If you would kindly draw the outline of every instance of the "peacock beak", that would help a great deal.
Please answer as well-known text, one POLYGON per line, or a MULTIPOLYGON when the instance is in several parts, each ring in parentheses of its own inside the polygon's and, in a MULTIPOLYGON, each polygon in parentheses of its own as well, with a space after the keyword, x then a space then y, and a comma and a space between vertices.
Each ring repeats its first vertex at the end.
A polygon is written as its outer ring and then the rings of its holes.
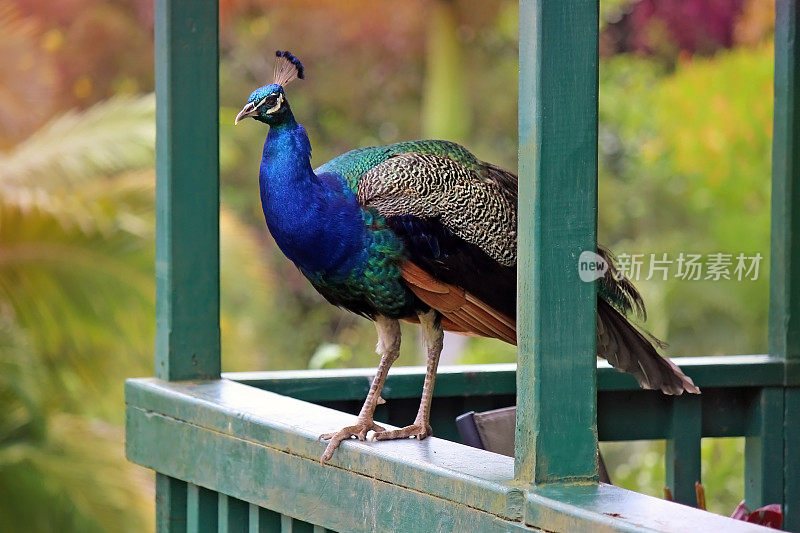
POLYGON ((255 115, 257 112, 257 108, 253 102, 248 102, 236 116, 234 124, 237 125, 240 120, 249 116, 255 115))

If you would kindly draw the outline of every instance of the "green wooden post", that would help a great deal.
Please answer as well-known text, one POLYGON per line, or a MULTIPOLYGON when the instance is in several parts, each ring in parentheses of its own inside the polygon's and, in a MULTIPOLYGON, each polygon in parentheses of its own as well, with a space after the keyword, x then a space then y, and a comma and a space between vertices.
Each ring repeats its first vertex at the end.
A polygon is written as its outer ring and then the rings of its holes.
MULTIPOLYGON (((157 109, 156 266, 157 325, 155 355, 155 375, 161 379, 174 380, 219 378, 220 368, 219 301, 218 86, 218 6, 217 1, 155 0, 155 44, 157 109)), ((157 473, 156 497, 157 505, 157 532, 186 532, 187 484, 157 473)))
POLYGON ((518 349, 516 450, 515 472, 518 482, 539 484, 560 481, 597 479, 596 383, 595 369, 596 345, 596 284, 581 282, 577 265, 582 251, 596 251, 598 57, 598 0, 521 0, 520 7, 519 156, 520 194, 518 289, 518 349))
MULTIPOLYGON (((775 95, 773 135, 772 220, 770 302, 770 331, 769 335, 770 353, 787 359, 787 363, 800 359, 800 260, 800 92, 800 0, 776 0, 775 58, 775 95)), ((784 393, 784 476, 785 529, 800 530, 800 481, 797 477, 800 470, 800 389, 789 386, 784 393)))
POLYGON ((156 96, 157 100, 156 209, 157 213, 156 266, 157 322, 155 372, 157 377, 168 380, 211 379, 220 377, 219 294, 219 193, 218 142, 218 2, 213 0, 156 0, 155 10, 156 96))
POLYGON ((800 357, 800 300, 796 292, 800 286, 800 230, 800 216, 800 92, 800 68, 797 63, 800 59, 800 37, 798 33, 800 0, 778 0, 776 6, 775 59, 775 95, 773 137, 772 228, 771 260, 770 352, 774 355, 792 358, 800 357))

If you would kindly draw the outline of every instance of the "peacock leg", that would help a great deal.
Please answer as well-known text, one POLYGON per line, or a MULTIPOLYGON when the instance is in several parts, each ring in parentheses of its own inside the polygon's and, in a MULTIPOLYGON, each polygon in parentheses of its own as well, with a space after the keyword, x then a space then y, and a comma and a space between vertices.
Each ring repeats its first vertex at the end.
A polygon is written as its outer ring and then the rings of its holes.
POLYGON ((427 366, 426 373, 419 410, 413 424, 397 430, 376 432, 373 438, 377 440, 386 440, 402 438, 415 437, 420 440, 432 435, 432 429, 430 425, 430 415, 437 369, 443 345, 443 331, 437 311, 432 310, 425 313, 420 313, 419 317, 423 332, 423 339, 427 354, 427 366))
POLYGON ((399 321, 381 316, 377 316, 375 322, 378 335, 378 342, 375 350, 381 357, 380 363, 366 399, 359 414, 355 425, 346 427, 336 432, 321 435, 320 439, 330 441, 320 459, 323 464, 332 457, 334 452, 343 440, 355 437, 363 441, 369 431, 382 432, 386 429, 374 423, 373 417, 376 405, 384 402, 380 396, 390 367, 399 355, 401 336, 399 321))

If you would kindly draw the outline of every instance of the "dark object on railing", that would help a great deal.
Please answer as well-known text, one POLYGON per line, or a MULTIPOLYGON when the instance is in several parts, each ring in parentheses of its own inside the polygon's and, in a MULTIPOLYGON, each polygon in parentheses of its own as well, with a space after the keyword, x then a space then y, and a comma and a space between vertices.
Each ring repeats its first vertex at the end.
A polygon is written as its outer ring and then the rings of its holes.
POLYGON ((783 513, 779 504, 773 504, 761 507, 751 512, 747 508, 743 499, 738 505, 731 516, 731 518, 768 527, 775 529, 781 529, 783 521, 783 513))
POLYGON ((482 441, 474 418, 475 413, 473 410, 456 417, 456 424, 462 443, 471 447, 481 449, 485 449, 482 441))
MULTIPOLYGON (((470 411, 461 415, 456 418, 456 425, 463 444, 473 447, 512 457, 514 456, 514 437, 516 418, 516 407, 512 406, 478 413, 470 411)), ((603 459, 598 449, 599 471, 599 478, 602 483, 612 484, 603 459)))
POLYGON ((516 407, 507 407, 478 413, 471 411, 458 417, 456 422, 464 444, 508 456, 514 456, 514 436, 516 416, 516 407), (473 436, 465 438, 465 429, 467 435, 473 436), (470 433, 472 427, 475 431, 470 433))

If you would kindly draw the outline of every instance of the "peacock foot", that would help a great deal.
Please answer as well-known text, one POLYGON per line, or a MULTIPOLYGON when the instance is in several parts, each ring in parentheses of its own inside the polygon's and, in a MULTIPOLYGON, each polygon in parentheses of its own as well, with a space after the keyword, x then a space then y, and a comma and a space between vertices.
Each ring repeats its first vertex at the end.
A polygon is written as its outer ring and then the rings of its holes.
POLYGON ((432 436, 433 432, 430 424, 416 423, 397 430, 376 432, 371 439, 379 441, 415 437, 419 440, 422 440, 429 436, 432 436))
POLYGON ((366 441, 366 436, 369 431, 373 431, 377 433, 385 432, 385 428, 377 424, 371 418, 368 420, 358 420, 356 425, 345 427, 337 432, 328 433, 320 435, 319 440, 328 440, 329 442, 319 461, 324 465, 327 460, 329 460, 342 441, 354 437, 362 441, 366 441))

